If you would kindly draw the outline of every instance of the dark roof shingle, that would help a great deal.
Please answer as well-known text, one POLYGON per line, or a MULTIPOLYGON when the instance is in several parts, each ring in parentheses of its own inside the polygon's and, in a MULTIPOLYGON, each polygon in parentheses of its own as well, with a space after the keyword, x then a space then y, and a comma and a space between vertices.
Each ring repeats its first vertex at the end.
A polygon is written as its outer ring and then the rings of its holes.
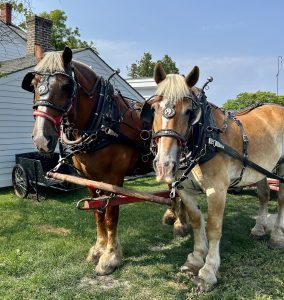
POLYGON ((3 61, 0 62, 0 73, 3 74, 7 74, 24 69, 34 66, 36 63, 36 59, 34 55, 28 55, 24 57, 11 60, 3 61))

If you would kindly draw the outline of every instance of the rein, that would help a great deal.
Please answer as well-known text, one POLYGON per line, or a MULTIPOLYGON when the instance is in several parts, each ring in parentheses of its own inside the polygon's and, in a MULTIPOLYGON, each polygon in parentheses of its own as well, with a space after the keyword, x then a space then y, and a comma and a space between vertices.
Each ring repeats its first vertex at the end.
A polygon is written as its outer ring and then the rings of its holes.
POLYGON ((208 139, 208 144, 212 145, 212 146, 230 156, 240 161, 244 164, 261 173, 271 178, 276 179, 283 183, 284 181, 284 177, 279 176, 265 169, 253 162, 246 158, 242 156, 234 149, 229 146, 218 141, 213 139, 208 139))

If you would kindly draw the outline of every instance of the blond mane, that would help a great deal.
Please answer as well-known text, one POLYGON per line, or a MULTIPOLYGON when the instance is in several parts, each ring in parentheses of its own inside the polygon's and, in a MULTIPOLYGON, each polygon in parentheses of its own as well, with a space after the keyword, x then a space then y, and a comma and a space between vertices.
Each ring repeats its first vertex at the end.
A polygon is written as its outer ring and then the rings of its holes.
POLYGON ((190 92, 188 87, 183 76, 175 74, 168 74, 165 79, 159 83, 157 87, 156 94, 162 96, 169 101, 170 101, 174 104, 178 101, 189 95, 190 92))
POLYGON ((34 69, 36 72, 43 73, 47 72, 48 73, 61 72, 65 72, 62 58, 61 53, 57 52, 47 52, 41 61, 36 65, 34 69))

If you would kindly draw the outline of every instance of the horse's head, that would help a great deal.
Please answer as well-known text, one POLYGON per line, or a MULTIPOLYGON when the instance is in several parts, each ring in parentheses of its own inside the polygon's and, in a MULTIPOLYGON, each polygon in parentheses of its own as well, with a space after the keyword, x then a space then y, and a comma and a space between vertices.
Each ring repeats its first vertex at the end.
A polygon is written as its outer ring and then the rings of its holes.
POLYGON ((153 145, 156 156, 154 160, 154 168, 156 172, 156 176, 157 181, 162 181, 168 183, 172 183, 178 169, 180 156, 181 153, 186 146, 189 136, 191 127, 199 121, 201 114, 201 110, 199 106, 198 99, 194 86, 198 80, 199 76, 199 69, 196 65, 191 72, 185 77, 179 75, 173 74, 166 75, 161 64, 157 64, 154 71, 154 79, 158 85, 157 90, 157 96, 148 103, 148 106, 143 108, 143 113, 146 118, 151 119, 151 114, 153 114, 153 145))
POLYGON ((55 52, 49 52, 44 57, 36 66, 34 71, 27 74, 24 78, 22 84, 22 88, 26 90, 34 93, 34 100, 33 104, 35 121, 32 135, 33 141, 38 150, 43 152, 52 153, 55 149, 59 135, 59 128, 62 119, 62 115, 68 111, 71 105, 72 99, 76 94, 77 85, 73 75, 71 64, 72 56, 72 50, 66 46, 62 54, 55 52))

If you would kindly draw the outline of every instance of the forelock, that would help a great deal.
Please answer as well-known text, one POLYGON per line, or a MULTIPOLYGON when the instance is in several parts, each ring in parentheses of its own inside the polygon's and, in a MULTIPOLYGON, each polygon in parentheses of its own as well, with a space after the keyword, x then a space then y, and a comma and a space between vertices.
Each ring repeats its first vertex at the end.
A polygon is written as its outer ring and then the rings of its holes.
POLYGON ((179 101, 188 96, 190 92, 189 88, 187 85, 184 77, 180 75, 174 74, 168 74, 164 80, 159 83, 157 87, 156 94, 161 96, 174 104, 179 101))
POLYGON ((47 52, 41 61, 35 66, 34 70, 37 72, 42 73, 46 73, 63 72, 65 71, 63 62, 62 58, 61 53, 57 52, 47 52))

